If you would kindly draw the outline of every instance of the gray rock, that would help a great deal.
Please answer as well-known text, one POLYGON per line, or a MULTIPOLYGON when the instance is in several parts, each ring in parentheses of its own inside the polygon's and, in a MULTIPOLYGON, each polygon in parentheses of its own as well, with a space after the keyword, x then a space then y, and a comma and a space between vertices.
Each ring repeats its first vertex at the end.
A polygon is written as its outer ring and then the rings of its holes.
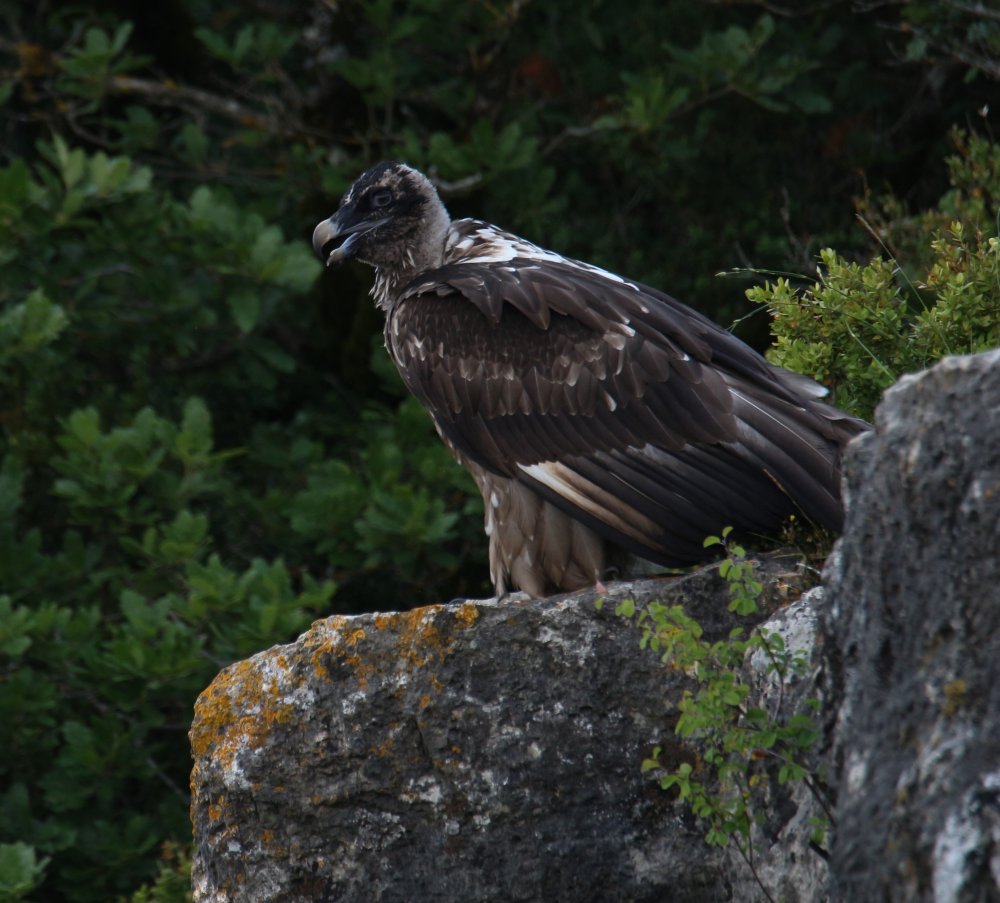
MULTIPOLYGON (((320 621, 294 644, 273 649, 225 669, 199 700, 192 732, 195 901, 334 901, 754 901, 768 899, 740 858, 705 845, 702 831, 638 765, 659 742, 667 766, 693 756, 672 733, 686 678, 638 647, 637 631, 612 613, 616 599, 676 601, 701 621, 709 638, 723 638, 736 621, 726 610, 727 588, 710 568, 682 579, 613 585, 600 612, 593 591, 538 601, 488 601, 320 621)), ((825 587, 805 594, 800 563, 787 557, 762 560, 767 625, 808 656, 808 671, 790 685, 778 686, 760 658, 744 665, 754 705, 793 713, 813 695, 822 701, 820 755, 837 804, 828 864, 809 844, 810 818, 824 811, 808 788, 765 783, 758 799, 765 817, 753 832, 754 868, 772 898, 787 903, 1000 902, 1000 355, 999 351, 945 362, 890 389, 876 416, 876 430, 851 446, 846 466, 847 524, 824 574, 825 587)))
MULTIPOLYGON (((614 585, 601 612, 592 592, 531 602, 492 600, 426 608, 407 613, 332 618, 318 622, 294 644, 269 650, 224 670, 199 700, 191 736, 194 755, 195 900, 200 901, 663 901, 717 901, 730 898, 729 882, 699 830, 639 766, 657 741, 668 765, 682 753, 671 731, 685 677, 638 648, 639 632, 612 612, 616 601, 629 595, 641 603, 662 595, 701 619, 710 637, 723 637, 736 621, 726 610, 727 589, 713 569, 682 578, 614 585)), ((782 594, 797 594, 802 584, 796 560, 775 557, 761 564, 772 609, 782 594)))
MULTIPOLYGON (((754 800, 754 809, 764 820, 752 830, 752 870, 733 842, 728 846, 722 868, 731 889, 728 900, 750 903, 768 900, 764 888, 773 900, 789 903, 823 903, 830 874, 826 860, 811 843, 816 819, 828 821, 829 800, 825 783, 817 777, 808 784, 796 780, 782 785, 777 780, 777 764, 770 767, 770 780, 761 785, 754 800)), ((825 601, 825 589, 819 585, 804 593, 801 598, 771 615, 761 628, 781 635, 787 651, 802 654, 808 666, 803 673, 780 681, 764 652, 755 652, 745 664, 743 678, 752 689, 747 705, 765 709, 776 722, 785 723, 795 713, 817 718, 805 703, 812 697, 823 703, 825 657, 820 621, 825 601)), ((821 748, 817 748, 807 764, 819 766, 821 748)))
POLYGON ((999 900, 1000 888, 1000 350, 979 355, 947 359, 925 372, 905 378, 887 393, 876 415, 876 430, 853 445, 847 462, 848 512, 845 532, 827 566, 826 658, 830 669, 829 707, 837 713, 832 772, 838 776, 837 828, 833 839, 831 896, 834 901, 932 901, 947 903, 999 900))

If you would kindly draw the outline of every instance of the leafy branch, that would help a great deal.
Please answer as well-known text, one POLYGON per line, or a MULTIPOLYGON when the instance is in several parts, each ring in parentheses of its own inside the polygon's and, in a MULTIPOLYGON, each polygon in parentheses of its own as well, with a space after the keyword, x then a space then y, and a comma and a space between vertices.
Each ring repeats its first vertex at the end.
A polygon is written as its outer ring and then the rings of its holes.
MULTIPOLYGON (((769 783, 772 768, 780 785, 801 781, 819 801, 829 821, 832 816, 819 785, 819 776, 807 762, 819 735, 811 714, 784 712, 784 685, 808 668, 803 652, 789 650, 779 632, 759 629, 747 635, 742 627, 734 628, 726 638, 712 643, 704 639, 701 625, 679 606, 654 602, 638 612, 634 600, 626 599, 615 608, 617 614, 634 620, 641 631, 640 647, 652 649, 673 669, 692 677, 696 687, 686 690, 678 704, 680 714, 674 731, 690 743, 695 758, 668 769, 661 760, 662 747, 657 746, 642 764, 642 771, 656 773, 662 789, 672 789, 706 827, 706 842, 722 848, 732 842, 768 899, 774 900, 760 878, 755 865, 752 828, 764 819, 755 802, 755 792, 769 783), (751 703, 751 688, 740 676, 747 658, 755 653, 763 654, 767 673, 778 678, 779 690, 773 713, 751 703)), ((730 595, 729 611, 749 617, 759 612, 758 601, 763 589, 744 547, 730 540, 730 526, 719 535, 706 538, 704 547, 720 546, 727 555, 719 564, 720 575, 727 581, 730 595)), ((813 840, 818 845, 828 823, 825 818, 817 827, 813 840)), ((812 698, 805 704, 814 711, 820 703, 812 698)))

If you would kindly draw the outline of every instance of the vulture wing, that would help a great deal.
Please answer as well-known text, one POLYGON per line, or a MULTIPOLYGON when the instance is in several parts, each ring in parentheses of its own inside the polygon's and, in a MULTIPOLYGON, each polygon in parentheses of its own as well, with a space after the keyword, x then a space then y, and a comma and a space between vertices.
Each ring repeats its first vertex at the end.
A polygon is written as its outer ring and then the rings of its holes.
POLYGON ((703 557, 702 538, 730 523, 742 532, 774 532, 791 512, 832 527, 840 525, 839 448, 862 424, 816 400, 822 388, 767 363, 761 356, 704 317, 661 292, 581 263, 541 251, 537 256, 468 259, 426 272, 401 290, 386 322, 387 345, 408 387, 430 410, 442 434, 463 456, 487 470, 523 483, 615 544, 662 565, 684 565, 703 557))

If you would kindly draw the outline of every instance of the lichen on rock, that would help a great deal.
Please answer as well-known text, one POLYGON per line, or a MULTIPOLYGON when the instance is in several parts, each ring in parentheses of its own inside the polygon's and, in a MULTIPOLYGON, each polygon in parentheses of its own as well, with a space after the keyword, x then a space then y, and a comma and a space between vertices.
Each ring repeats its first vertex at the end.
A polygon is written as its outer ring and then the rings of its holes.
MULTIPOLYGON (((637 766, 677 719, 675 705, 686 679, 640 648, 634 628, 613 613, 615 600, 627 594, 641 602, 665 595, 703 617, 708 630, 721 638, 734 621, 726 609, 727 589, 713 568, 683 578, 614 585, 600 611, 593 591, 534 601, 483 601, 319 621, 294 644, 270 650, 224 670, 199 700, 192 732, 197 901, 303 900, 663 900, 718 901, 724 879, 705 864, 718 856, 704 845, 701 830, 637 766)), ((797 563, 778 557, 762 565, 784 592, 795 592, 797 563)))

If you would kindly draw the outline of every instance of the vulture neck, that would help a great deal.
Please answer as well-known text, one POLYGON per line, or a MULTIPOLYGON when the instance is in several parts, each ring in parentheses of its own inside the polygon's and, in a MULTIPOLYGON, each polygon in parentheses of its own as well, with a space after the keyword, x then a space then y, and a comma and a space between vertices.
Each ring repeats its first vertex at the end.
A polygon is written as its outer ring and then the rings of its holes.
POLYGON ((401 239, 389 263, 380 263, 375 265, 375 281, 372 292, 376 305, 385 312, 391 311, 401 289, 421 273, 443 266, 446 255, 445 247, 452 220, 433 188, 432 197, 428 198, 427 211, 421 220, 415 234, 401 239))

